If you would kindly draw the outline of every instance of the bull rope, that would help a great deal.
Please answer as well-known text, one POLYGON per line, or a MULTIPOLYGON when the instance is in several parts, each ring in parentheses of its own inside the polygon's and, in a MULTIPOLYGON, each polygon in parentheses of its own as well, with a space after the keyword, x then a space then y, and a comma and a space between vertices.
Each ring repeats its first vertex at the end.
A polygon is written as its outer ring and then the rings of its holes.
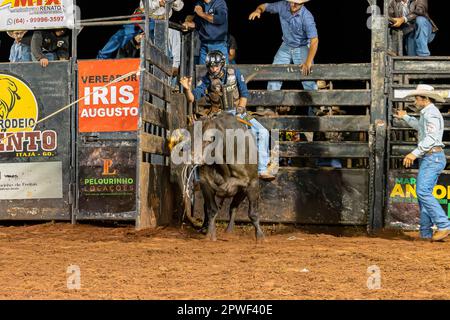
MULTIPOLYGON (((100 87, 97 89, 88 94, 69 104, 61 108, 55 112, 40 120, 35 123, 34 126, 36 126, 39 124, 44 122, 64 111, 70 108, 82 100, 93 95, 94 94, 116 83, 120 82, 125 79, 132 76, 133 75, 137 75, 139 76, 141 72, 145 70, 144 68, 139 68, 138 70, 130 72, 110 82, 102 87, 100 87)), ((13 136, 17 134, 17 132, 15 132, 9 135, 8 135, 1 139, 2 144, 3 143, 8 139, 13 136)), ((31 129, 30 125, 24 129, 31 129)))
POLYGON ((183 217, 182 222, 186 217, 192 225, 196 227, 196 221, 194 220, 194 216, 192 212, 188 207, 191 208, 191 199, 193 195, 193 188, 190 187, 193 185, 193 181, 195 170, 200 166, 194 165, 191 170, 189 164, 183 167, 181 176, 183 189, 183 200, 184 204, 183 217), (188 215, 188 209, 191 212, 188 215))

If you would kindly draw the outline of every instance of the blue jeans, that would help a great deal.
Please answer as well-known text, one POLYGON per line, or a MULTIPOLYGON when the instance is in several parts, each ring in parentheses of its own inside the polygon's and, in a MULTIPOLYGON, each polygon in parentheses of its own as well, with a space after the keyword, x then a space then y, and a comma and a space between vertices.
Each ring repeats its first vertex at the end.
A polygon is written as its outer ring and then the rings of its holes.
POLYGON ((23 62, 28 62, 32 61, 31 51, 31 47, 28 45, 22 43, 18 43, 14 42, 11 48, 10 52, 10 56, 9 58, 10 62, 14 63, 23 62))
MULTIPOLYGON (((299 65, 304 63, 307 59, 309 52, 309 47, 305 46, 297 48, 293 48, 289 46, 283 42, 276 55, 273 62, 274 65, 285 64, 291 64, 293 63, 299 65)), ((268 83, 267 90, 272 91, 277 91, 281 89, 282 85, 282 81, 272 81, 268 83)), ((304 90, 313 91, 318 89, 316 82, 312 81, 303 81, 302 83, 304 90)))
MULTIPOLYGON (((267 171, 270 159, 269 153, 270 136, 269 131, 254 118, 248 122, 253 125, 250 128, 252 132, 256 137, 256 140, 258 152, 258 173, 262 173, 267 171)), ((227 111, 232 114, 236 116, 236 111, 227 111)), ((239 116, 243 119, 245 118, 246 114, 242 114, 239 116)))
POLYGON ((201 44, 200 51, 199 63, 197 63, 201 65, 205 64, 207 54, 212 51, 218 50, 222 52, 225 55, 227 64, 228 64, 228 50, 227 43, 225 40, 224 42, 210 43, 206 43, 202 42, 201 44))
POLYGON ((338 159, 318 159, 316 162, 317 166, 322 167, 331 167, 333 168, 342 169, 342 164, 340 160, 338 159))
POLYGON ((423 159, 419 160, 419 171, 417 179, 417 195, 419 202, 421 219, 420 220, 420 233, 422 238, 427 239, 431 239, 433 236, 433 232, 432 228, 435 224, 439 230, 450 230, 450 223, 447 215, 442 208, 438 200, 433 195, 434 187, 436 186, 439 176, 446 166, 446 158, 444 152, 434 153, 430 155, 426 155, 423 159))
POLYGON ((432 25, 430 21, 425 17, 421 16, 417 16, 415 23, 415 30, 405 36, 407 56, 430 56, 430 52, 428 46, 428 44, 432 42, 436 34, 432 32, 432 25))
POLYGON ((125 25, 114 34, 109 40, 103 48, 98 53, 97 59, 109 59, 113 58, 118 50, 123 47, 136 36, 139 32, 139 28, 132 24, 128 24, 130 25, 125 25))
MULTIPOLYGON (((276 55, 273 62, 274 65, 281 64, 291 64, 293 63, 299 65, 304 63, 307 59, 309 52, 309 47, 305 46, 296 48, 292 48, 283 42, 276 55)), ((318 90, 317 82, 313 81, 303 81, 302 85, 305 91, 314 91, 318 90)), ((279 81, 269 81, 267 89, 269 91, 276 91, 281 90, 283 82, 279 81)), ((309 115, 315 115, 315 108, 310 107, 308 110, 309 115)))

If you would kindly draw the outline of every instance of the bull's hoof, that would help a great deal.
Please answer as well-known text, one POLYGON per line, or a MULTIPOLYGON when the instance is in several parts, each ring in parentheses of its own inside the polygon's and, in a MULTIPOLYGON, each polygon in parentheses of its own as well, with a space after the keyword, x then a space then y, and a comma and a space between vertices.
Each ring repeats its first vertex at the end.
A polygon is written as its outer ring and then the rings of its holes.
POLYGON ((257 234, 256 237, 256 243, 258 244, 262 244, 267 243, 267 241, 264 235, 265 234, 257 234))
POLYGON ((234 228, 232 227, 230 228, 229 226, 226 230, 227 235, 228 234, 230 234, 234 233, 234 228))
POLYGON ((216 235, 208 234, 206 236, 206 240, 208 241, 215 242, 217 241, 217 237, 216 235))

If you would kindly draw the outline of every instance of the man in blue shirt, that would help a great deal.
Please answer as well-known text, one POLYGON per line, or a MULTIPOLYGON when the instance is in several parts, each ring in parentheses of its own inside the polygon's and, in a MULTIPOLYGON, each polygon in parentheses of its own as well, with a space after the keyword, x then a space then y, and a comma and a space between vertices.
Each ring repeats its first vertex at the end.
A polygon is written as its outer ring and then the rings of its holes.
POLYGON ((216 50, 222 52, 226 58, 228 64, 227 34, 228 36, 228 9, 225 0, 202 0, 197 2, 194 10, 196 15, 193 21, 187 21, 182 25, 187 29, 197 29, 201 43, 200 52, 199 64, 204 64, 208 53, 216 50))
POLYGON ((441 241, 450 235, 450 223, 447 215, 442 208, 438 200, 434 197, 433 192, 436 184, 441 173, 446 167, 446 157, 443 149, 445 146, 442 141, 444 130, 444 121, 440 112, 434 104, 436 102, 444 103, 445 99, 429 85, 420 85, 407 97, 415 97, 415 105, 420 111, 420 120, 410 116, 404 110, 398 111, 395 117, 406 121, 408 125, 417 130, 419 140, 418 147, 404 158, 404 166, 409 169, 413 164, 415 160, 419 158, 419 171, 417 179, 417 189, 416 191, 420 207, 421 220, 420 221, 420 228, 421 238, 436 241, 441 241), (438 231, 433 235, 432 226, 437 225, 438 231))
POLYGON ((257 138, 258 152, 258 171, 260 179, 271 181, 276 178, 270 173, 268 168, 270 159, 269 152, 269 142, 270 138, 268 130, 261 125, 257 120, 247 115, 246 110, 247 101, 249 94, 245 80, 239 69, 235 68, 226 67, 226 62, 224 54, 220 51, 211 51, 206 58, 206 64, 208 72, 201 80, 195 89, 192 91, 192 78, 183 77, 180 82, 184 89, 188 102, 191 103, 198 101, 203 97, 208 96, 212 105, 211 109, 215 111, 224 108, 226 112, 229 112, 234 115, 238 114, 243 119, 247 121, 251 124, 251 129, 257 138), (230 92, 230 98, 225 100, 232 100, 231 105, 223 105, 223 92, 230 92))
MULTIPOLYGON (((303 4, 310 0, 284 0, 273 3, 266 3, 261 5, 250 15, 249 20, 254 20, 261 17, 262 12, 276 13, 279 14, 283 35, 283 42, 279 50, 274 59, 273 64, 290 64, 292 63, 300 65, 301 72, 305 76, 310 75, 314 59, 317 53, 319 40, 314 18, 311 13, 303 4)), ((304 81, 302 84, 305 90, 317 90, 317 84, 313 81, 304 81)), ((268 90, 280 90, 282 86, 282 82, 269 82, 268 86, 268 90)))
POLYGON ((11 47, 9 61, 13 63, 22 62, 28 62, 32 61, 31 52, 31 35, 26 36, 28 31, 11 31, 6 33, 15 40, 11 47))

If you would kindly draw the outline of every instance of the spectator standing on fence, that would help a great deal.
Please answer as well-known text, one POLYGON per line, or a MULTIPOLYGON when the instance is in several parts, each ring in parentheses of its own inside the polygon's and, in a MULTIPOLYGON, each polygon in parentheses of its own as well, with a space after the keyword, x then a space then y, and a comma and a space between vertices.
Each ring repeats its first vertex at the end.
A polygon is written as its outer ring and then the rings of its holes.
POLYGON ((194 10, 195 12, 195 16, 193 21, 184 21, 183 26, 187 29, 196 29, 198 32, 200 40, 200 51, 199 64, 205 64, 207 53, 218 50, 224 54, 227 64, 228 62, 228 50, 227 46, 228 24, 228 8, 225 0, 202 0, 197 2, 194 10))
POLYGON ((415 106, 420 112, 420 119, 408 116, 405 110, 397 111, 395 117, 406 121, 408 125, 417 130, 419 134, 419 140, 418 147, 404 159, 404 166, 409 169, 418 158, 419 160, 419 171, 417 179, 417 187, 416 191, 420 208, 420 230, 421 238, 436 241, 441 241, 450 235, 450 223, 447 215, 442 208, 439 202, 433 195, 434 188, 440 175, 446 166, 446 157, 443 149, 445 146, 442 141, 444 130, 444 121, 440 112, 434 104, 436 102, 444 103, 445 101, 439 93, 435 91, 433 87, 428 85, 420 85, 407 97, 415 97, 415 106), (437 226, 438 230, 433 236, 433 226, 437 226))
POLYGON ((269 151, 269 131, 265 128, 254 118, 247 114, 246 109, 247 101, 249 94, 245 80, 239 69, 226 66, 225 56, 222 52, 217 50, 207 54, 206 61, 207 73, 200 81, 196 88, 192 91, 192 78, 183 77, 180 82, 184 89, 188 102, 191 103, 198 101, 203 97, 208 96, 211 102, 211 112, 219 112, 222 110, 238 116, 245 121, 251 124, 251 129, 257 139, 258 153, 258 171, 260 179, 270 181, 276 178, 269 171, 270 154, 269 151), (231 96, 224 97, 227 94, 231 96), (227 105, 224 101, 228 101, 227 105))
MULTIPOLYGON (((135 24, 129 24, 125 25, 115 33, 98 53, 97 59, 109 59, 114 57, 118 50, 124 47, 130 43, 136 35, 143 31, 143 25, 137 23, 135 24)), ((165 20, 165 8, 166 0, 147 0, 150 13, 150 36, 153 40, 155 25, 155 20, 165 20)), ((185 6, 183 0, 174 0, 169 11, 169 19, 174 11, 172 10, 179 11, 185 6)), ((143 20, 143 18, 138 16, 145 14, 144 4, 141 0, 140 6, 134 11, 133 15, 137 16, 137 17, 130 19, 138 21, 143 20)))
POLYGON ((389 7, 389 12, 390 24, 392 28, 400 28, 403 32, 404 45, 408 56, 430 56, 428 44, 432 42, 438 29, 434 22, 431 19, 428 13, 428 0, 391 0, 389 7))
MULTIPOLYGON (((279 15, 283 35, 282 40, 283 42, 274 59, 273 64, 298 64, 301 72, 303 76, 307 76, 311 73, 312 67, 318 48, 319 39, 314 17, 308 9, 303 5, 310 0, 285 0, 277 2, 261 4, 257 8, 250 16, 249 20, 259 19, 262 13, 267 12, 279 15)), ((302 83, 304 90, 313 91, 318 89, 315 81, 303 81, 302 83)), ((272 91, 280 90, 282 86, 282 82, 278 81, 272 81, 268 83, 267 90, 272 91)), ((314 115, 314 110, 310 107, 309 112, 310 117, 314 115)), ((270 110, 267 111, 271 114, 270 110)))
POLYGON ((14 39, 14 43, 12 45, 10 51, 9 61, 12 63, 24 62, 28 62, 32 61, 31 50, 31 43, 32 35, 28 34, 28 31, 10 31, 6 33, 10 36, 10 37, 14 39))
POLYGON ((126 45, 118 50, 116 57, 116 59, 133 58, 139 58, 140 56, 141 42, 145 34, 142 32, 133 37, 126 45))
POLYGON ((39 61, 42 67, 48 67, 49 61, 62 60, 68 60, 70 56, 69 52, 70 42, 69 36, 66 29, 57 29, 59 30, 43 31, 35 31, 32 38, 31 43, 32 61, 39 61))

